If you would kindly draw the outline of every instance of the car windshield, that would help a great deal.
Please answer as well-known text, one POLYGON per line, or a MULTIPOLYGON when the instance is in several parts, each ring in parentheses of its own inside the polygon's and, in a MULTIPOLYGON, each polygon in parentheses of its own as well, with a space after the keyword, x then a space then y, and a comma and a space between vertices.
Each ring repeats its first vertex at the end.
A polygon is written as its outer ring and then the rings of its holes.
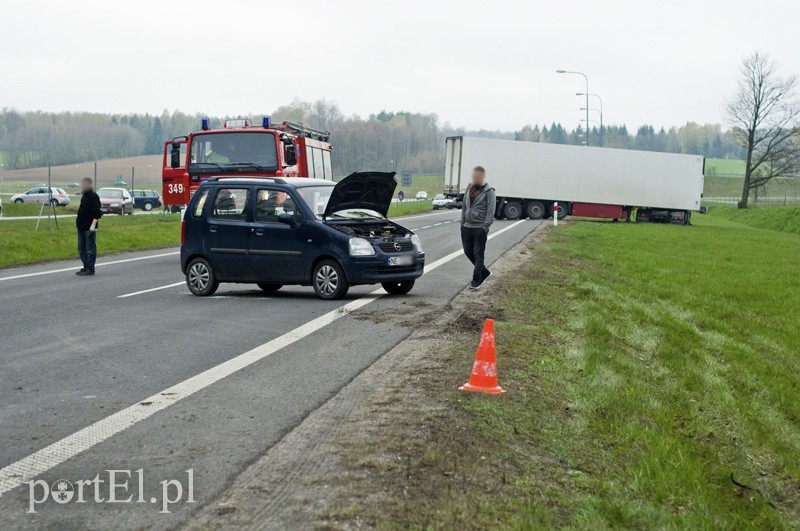
POLYGON ((278 167, 278 161, 274 134, 262 132, 221 132, 193 136, 191 146, 191 155, 190 166, 201 169, 205 166, 211 166, 214 170, 245 166, 249 164, 253 165, 260 171, 275 171, 278 167))
POLYGON ((321 217, 324 212, 334 188, 333 186, 305 186, 303 187, 298 187, 297 192, 303 200, 317 217, 321 217))
POLYGON ((442 194, 438 194, 433 198, 437 200, 445 199, 445 196, 442 194))
POLYGON ((112 198, 110 199, 122 198, 123 195, 121 190, 100 189, 97 193, 99 197, 104 198, 112 198))
MULTIPOLYGON (((305 186, 297 188, 297 192, 304 201, 319 219, 321 218, 325 210, 334 188, 334 186, 305 186)), ((381 214, 375 211, 368 209, 344 209, 333 213, 334 216, 357 219, 367 217, 375 217, 382 218, 381 214)))

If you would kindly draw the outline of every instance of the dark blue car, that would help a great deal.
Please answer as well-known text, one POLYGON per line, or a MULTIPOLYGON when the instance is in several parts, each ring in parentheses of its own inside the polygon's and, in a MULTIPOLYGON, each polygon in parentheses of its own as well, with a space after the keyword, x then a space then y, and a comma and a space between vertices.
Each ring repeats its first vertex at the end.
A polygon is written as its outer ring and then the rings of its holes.
POLYGON ((194 194, 185 212, 182 231, 181 266, 189 289, 194 295, 205 296, 214 294, 220 282, 254 283, 267 292, 273 292, 285 285, 312 285, 320 299, 338 299, 344 297, 351 285, 380 283, 389 294, 407 294, 423 272, 425 257, 419 238, 411 231, 386 218, 397 183, 393 173, 365 172, 353 174, 338 182, 307 178, 212 178, 204 182, 194 194))

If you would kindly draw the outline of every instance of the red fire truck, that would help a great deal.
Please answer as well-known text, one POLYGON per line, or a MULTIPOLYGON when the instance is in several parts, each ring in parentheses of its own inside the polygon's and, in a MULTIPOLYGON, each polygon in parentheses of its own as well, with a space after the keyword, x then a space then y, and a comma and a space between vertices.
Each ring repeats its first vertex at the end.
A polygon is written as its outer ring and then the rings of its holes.
POLYGON ((210 129, 208 119, 203 117, 201 130, 166 142, 164 148, 162 175, 163 197, 165 206, 185 205, 203 180, 213 176, 240 175, 269 177, 292 176, 332 179, 330 133, 311 129, 297 123, 287 122, 272 124, 269 117, 265 116, 260 126, 252 126, 249 120, 227 120, 222 129, 210 129))

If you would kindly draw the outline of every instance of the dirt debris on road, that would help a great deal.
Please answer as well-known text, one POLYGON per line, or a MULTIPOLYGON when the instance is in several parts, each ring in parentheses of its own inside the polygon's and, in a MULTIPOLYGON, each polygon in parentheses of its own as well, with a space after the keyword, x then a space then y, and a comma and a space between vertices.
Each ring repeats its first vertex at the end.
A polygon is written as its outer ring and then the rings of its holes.
MULTIPOLYGON (((202 508, 187 528, 348 529, 428 525, 412 509, 436 498, 437 505, 452 506, 453 524, 468 529, 469 514, 465 514, 477 493, 514 490, 515 461, 503 458, 490 447, 481 448, 481 436, 471 433, 470 423, 456 413, 453 401, 477 399, 455 390, 468 379, 484 318, 501 319, 503 312, 501 279, 532 259, 531 246, 544 237, 546 226, 542 225, 492 265, 493 276, 479 292, 464 290, 442 309, 409 297, 401 307, 380 313, 354 312, 354 317, 381 322, 392 321, 415 330, 410 337, 392 349, 310 416, 240 475, 216 501, 202 508)), ((564 473, 564 464, 542 457, 542 465, 564 473)), ((502 355, 499 360, 501 383, 503 378, 502 355)))

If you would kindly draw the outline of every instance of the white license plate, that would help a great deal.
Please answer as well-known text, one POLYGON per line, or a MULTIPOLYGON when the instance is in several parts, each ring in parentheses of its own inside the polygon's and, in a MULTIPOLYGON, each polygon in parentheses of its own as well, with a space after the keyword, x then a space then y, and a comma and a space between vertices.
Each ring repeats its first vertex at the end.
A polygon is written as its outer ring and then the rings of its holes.
POLYGON ((408 255, 404 256, 393 256, 388 258, 388 266, 405 266, 413 264, 413 257, 408 255))

